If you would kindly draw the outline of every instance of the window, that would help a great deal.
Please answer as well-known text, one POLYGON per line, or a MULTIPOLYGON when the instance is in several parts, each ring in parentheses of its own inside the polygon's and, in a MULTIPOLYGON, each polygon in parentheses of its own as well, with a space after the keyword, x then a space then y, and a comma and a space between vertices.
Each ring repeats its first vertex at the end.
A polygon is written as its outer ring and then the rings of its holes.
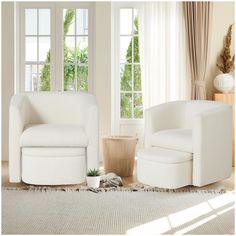
POLYGON ((137 9, 133 8, 121 8, 119 16, 120 20, 119 43, 120 41, 119 56, 119 64, 120 68, 119 72, 120 76, 120 119, 143 119, 142 97, 141 78, 140 60, 139 51, 138 18, 137 9))
POLYGON ((50 9, 25 9, 25 34, 24 38, 25 44, 25 91, 29 91, 50 90, 50 41, 51 37, 50 22, 50 9), (44 78, 46 75, 47 72, 48 78, 46 82, 44 78))
POLYGON ((87 81, 88 73, 88 9, 64 9, 63 13, 64 17, 63 16, 64 22, 64 90, 77 90, 88 91, 88 79, 87 81))
POLYGON ((93 12, 93 3, 87 3, 36 3, 28 2, 30 3, 19 3, 20 15, 19 32, 20 38, 19 53, 20 91, 46 91, 61 90, 88 91, 92 92, 92 82, 91 84, 92 75, 93 43, 91 35, 93 30, 92 20, 93 12))

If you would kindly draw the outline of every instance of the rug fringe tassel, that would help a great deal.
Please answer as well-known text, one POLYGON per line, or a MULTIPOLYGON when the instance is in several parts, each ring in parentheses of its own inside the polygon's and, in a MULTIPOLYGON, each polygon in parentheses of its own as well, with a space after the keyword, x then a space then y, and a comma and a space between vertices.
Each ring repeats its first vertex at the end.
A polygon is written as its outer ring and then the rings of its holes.
POLYGON ((75 188, 61 187, 38 186, 26 186, 24 187, 2 187, 2 190, 14 190, 21 191, 44 192, 53 191, 74 192, 79 192, 90 191, 95 193, 106 192, 112 192, 116 191, 125 192, 161 192, 178 193, 183 192, 188 193, 220 193, 218 194, 226 193, 226 191, 224 188, 214 189, 187 189, 189 188, 181 189, 163 189, 155 187, 116 187, 100 188, 96 189, 84 187, 75 188))

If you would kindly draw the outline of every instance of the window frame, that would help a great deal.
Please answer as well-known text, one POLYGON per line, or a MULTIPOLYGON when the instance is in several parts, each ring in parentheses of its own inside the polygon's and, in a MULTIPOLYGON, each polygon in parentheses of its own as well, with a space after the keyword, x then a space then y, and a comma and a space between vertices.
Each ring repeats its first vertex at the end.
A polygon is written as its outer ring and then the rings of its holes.
POLYGON ((17 18, 15 33, 16 31, 16 38, 20 40, 16 44, 16 65, 16 73, 15 80, 16 88, 16 93, 25 92, 25 12, 24 14, 25 9, 37 8, 44 9, 42 8, 50 9, 51 13, 50 22, 50 27, 51 31, 50 34, 51 38, 50 43, 51 56, 50 67, 50 91, 64 91, 64 54, 63 31, 63 9, 74 8, 84 8, 88 9, 88 29, 89 27, 88 36, 88 93, 94 93, 94 80, 95 82, 94 73, 94 37, 93 37, 95 28, 94 27, 94 3, 90 2, 18 2, 16 10, 16 20, 17 18), (19 76, 18 78, 17 73, 19 76))
MULTIPOLYGON (((114 50, 113 55, 114 53, 114 59, 113 63, 114 67, 113 69, 114 79, 112 85, 113 89, 112 90, 112 96, 115 96, 114 97, 112 105, 112 117, 113 125, 112 130, 113 128, 114 133, 119 133, 121 123, 122 124, 143 124, 144 122, 144 111, 143 114, 143 118, 137 119, 139 118, 121 118, 120 115, 120 96, 121 92, 120 83, 120 64, 121 66, 120 59, 120 9, 125 8, 134 8, 138 10, 143 6, 142 2, 121 2, 117 3, 113 3, 113 23, 114 27, 113 34, 113 40, 114 50)), ((135 93, 134 89, 133 92, 135 93)), ((132 86, 134 86, 133 83, 132 86)), ((133 106, 132 109, 133 111, 133 106)))

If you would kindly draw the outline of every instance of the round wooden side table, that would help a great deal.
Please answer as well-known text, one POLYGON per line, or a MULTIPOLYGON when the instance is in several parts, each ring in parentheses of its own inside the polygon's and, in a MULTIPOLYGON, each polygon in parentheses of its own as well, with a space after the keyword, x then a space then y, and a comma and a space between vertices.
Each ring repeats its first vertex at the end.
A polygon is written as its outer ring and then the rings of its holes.
POLYGON ((107 136, 103 138, 104 169, 105 173, 113 172, 119 176, 124 177, 132 176, 133 174, 134 165, 135 159, 135 150, 137 142, 138 141, 137 137, 129 136, 107 136))

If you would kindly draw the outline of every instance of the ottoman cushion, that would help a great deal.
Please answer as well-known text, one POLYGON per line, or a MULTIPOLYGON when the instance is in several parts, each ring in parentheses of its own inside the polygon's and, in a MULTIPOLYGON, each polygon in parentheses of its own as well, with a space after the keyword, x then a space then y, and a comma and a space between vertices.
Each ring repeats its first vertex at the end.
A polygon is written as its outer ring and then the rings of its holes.
POLYGON ((162 163, 171 164, 180 163, 192 160, 192 154, 187 152, 183 152, 174 150, 160 148, 156 147, 151 147, 153 148, 148 148, 140 150, 138 153, 138 158, 143 159, 150 161, 162 163))

